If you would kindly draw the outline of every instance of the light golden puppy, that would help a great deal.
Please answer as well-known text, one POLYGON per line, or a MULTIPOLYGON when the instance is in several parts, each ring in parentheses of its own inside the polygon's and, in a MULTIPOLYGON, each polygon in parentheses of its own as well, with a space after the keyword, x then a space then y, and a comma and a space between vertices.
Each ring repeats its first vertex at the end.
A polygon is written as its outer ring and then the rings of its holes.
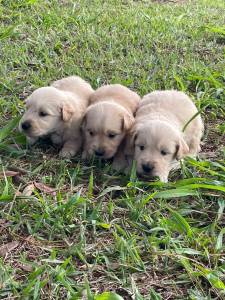
POLYGON ((127 132, 132 126, 134 122, 134 117, 133 115, 137 109, 140 99, 140 98, 136 93, 125 87, 119 84, 114 84, 101 87, 92 94, 90 98, 90 105, 87 110, 83 124, 84 138, 84 148, 82 157, 87 158, 95 155, 104 159, 109 159, 115 156, 119 147, 127 132))
POLYGON ((80 148, 82 143, 82 136, 80 130, 82 120, 87 108, 90 96, 94 91, 88 83, 79 77, 75 76, 71 76, 54 82, 50 87, 43 87, 36 90, 26 99, 26 110, 19 124, 19 128, 27 137, 28 142, 31 144, 35 143, 39 137, 49 136, 54 144, 57 144, 61 146, 60 156, 69 158, 75 155, 80 148))
POLYGON ((197 109, 189 97, 182 92, 172 90, 170 91, 156 91, 146 95, 141 102, 136 114, 135 124, 128 138, 125 152, 126 158, 133 156, 137 164, 136 166, 138 175, 143 175, 151 177, 158 176, 163 183, 168 181, 169 171, 177 166, 177 161, 186 156, 191 155, 195 156, 200 150, 200 143, 203 132, 203 123, 199 115, 192 120, 183 132, 184 125, 197 113, 197 109))

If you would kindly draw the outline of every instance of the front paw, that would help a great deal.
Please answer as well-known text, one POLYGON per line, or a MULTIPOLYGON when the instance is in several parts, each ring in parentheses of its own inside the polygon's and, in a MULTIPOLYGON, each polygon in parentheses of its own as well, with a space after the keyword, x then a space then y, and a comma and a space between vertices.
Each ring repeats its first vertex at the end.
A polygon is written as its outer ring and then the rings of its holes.
POLYGON ((32 146, 37 142, 38 138, 32 137, 27 137, 27 142, 29 146, 32 146))
POLYGON ((82 153, 81 159, 82 158, 84 160, 89 158, 88 151, 84 150, 82 153))
POLYGON ((66 158, 70 159, 71 158, 77 153, 73 150, 75 149, 64 148, 63 147, 59 153, 59 155, 60 157, 65 159, 66 158))

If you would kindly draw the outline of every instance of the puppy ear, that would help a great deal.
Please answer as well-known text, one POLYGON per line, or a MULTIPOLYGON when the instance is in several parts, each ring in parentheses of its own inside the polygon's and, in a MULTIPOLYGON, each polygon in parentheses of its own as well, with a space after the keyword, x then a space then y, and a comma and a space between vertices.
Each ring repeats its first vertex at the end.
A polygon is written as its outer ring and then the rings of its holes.
POLYGON ((28 97, 24 100, 24 102, 27 106, 28 105, 31 99, 31 96, 30 96, 28 97))
POLYGON ((134 147, 135 141, 137 138, 138 133, 137 128, 135 125, 128 133, 125 140, 125 151, 126 155, 133 155, 134 151, 134 147))
POLYGON ((86 121, 87 123, 86 119, 86 115, 84 115, 80 128, 83 132, 86 126, 86 121))
POLYGON ((183 138, 180 138, 179 142, 176 146, 176 151, 175 156, 177 160, 179 160, 185 156, 189 153, 189 148, 187 144, 183 138))
POLYGON ((133 125, 135 120, 133 116, 132 115, 127 113, 128 114, 125 114, 122 120, 122 130, 128 131, 133 125))
POLYGON ((62 119, 64 122, 68 122, 72 117, 74 113, 74 109, 68 104, 63 104, 62 109, 61 107, 62 119))

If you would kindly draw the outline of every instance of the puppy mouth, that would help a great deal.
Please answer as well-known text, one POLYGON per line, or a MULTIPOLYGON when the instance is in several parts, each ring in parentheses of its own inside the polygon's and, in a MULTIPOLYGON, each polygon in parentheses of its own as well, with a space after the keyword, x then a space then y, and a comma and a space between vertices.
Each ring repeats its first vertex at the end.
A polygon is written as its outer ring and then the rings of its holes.
POLYGON ((155 181, 160 180, 162 182, 167 183, 168 181, 168 176, 164 175, 155 174, 154 172, 154 174, 143 172, 137 172, 138 177, 140 177, 147 180, 155 181))
POLYGON ((22 129, 21 132, 27 136, 27 137, 32 138, 37 138, 41 137, 39 138, 44 138, 48 137, 51 133, 41 132, 32 131, 32 129, 31 129, 27 131, 26 131, 22 129))

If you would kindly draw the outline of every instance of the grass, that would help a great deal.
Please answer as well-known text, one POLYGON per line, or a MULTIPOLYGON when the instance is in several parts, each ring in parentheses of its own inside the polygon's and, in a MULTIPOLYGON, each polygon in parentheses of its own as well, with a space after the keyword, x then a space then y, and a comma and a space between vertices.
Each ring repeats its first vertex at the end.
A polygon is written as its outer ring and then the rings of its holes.
POLYGON ((1 153, 0 192, 0 299, 119 299, 119 295, 124 299, 181 299, 204 300, 225 298, 225 238, 224 197, 225 192, 224 109, 225 105, 224 84, 224 13, 225 5, 223 0, 179 1, 175 2, 153 1, 75 1, 69 0, 61 1, 9 0, 0 2, 0 40, 1 44, 0 85, 0 148, 1 153), (96 88, 102 84, 118 82, 138 91, 142 95, 156 89, 175 88, 185 91, 194 99, 204 118, 206 127, 202 158, 198 160, 186 159, 180 170, 172 173, 168 185, 157 182, 142 182, 136 178, 135 171, 127 177, 113 172, 110 165, 96 161, 85 165, 78 157, 73 160, 59 160, 54 149, 36 147, 31 150, 27 149, 24 137, 14 129, 24 108, 24 98, 36 88, 48 84, 54 80, 72 74, 77 74, 86 79, 96 88))

